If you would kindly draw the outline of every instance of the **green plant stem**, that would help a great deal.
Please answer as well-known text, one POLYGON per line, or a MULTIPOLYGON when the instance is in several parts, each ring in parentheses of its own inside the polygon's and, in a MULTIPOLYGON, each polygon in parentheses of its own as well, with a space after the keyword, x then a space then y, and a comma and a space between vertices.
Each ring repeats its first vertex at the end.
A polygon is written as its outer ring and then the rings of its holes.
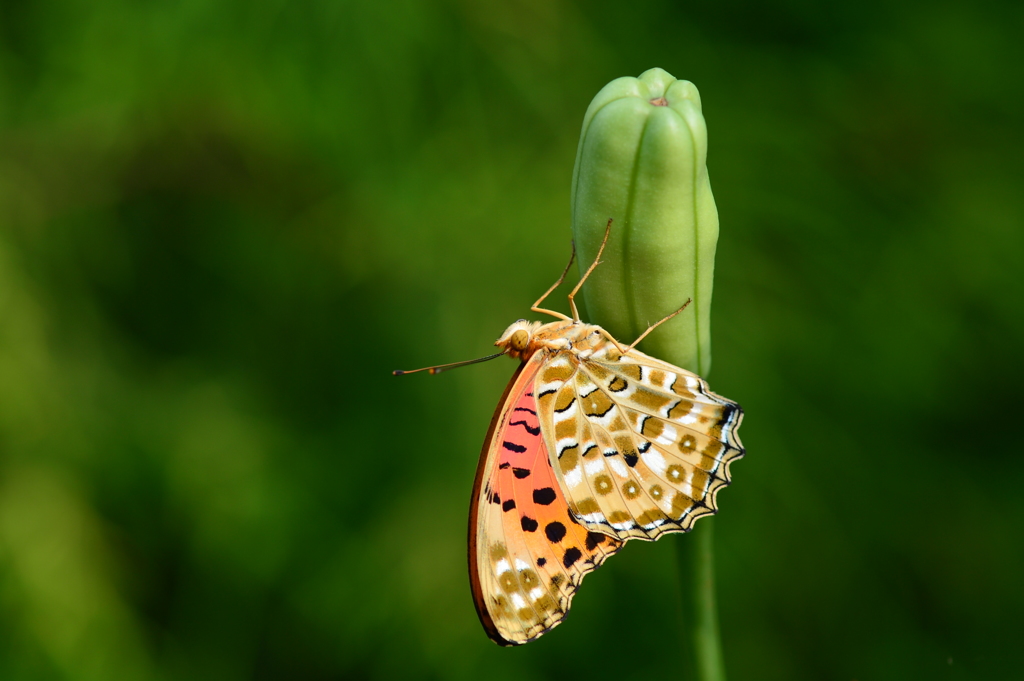
POLYGON ((686 659, 690 667, 687 677, 702 681, 725 681, 725 670, 718 624, 714 582, 713 539, 713 521, 705 518, 686 537, 676 541, 679 577, 681 583, 683 624, 684 629, 683 642, 686 659))

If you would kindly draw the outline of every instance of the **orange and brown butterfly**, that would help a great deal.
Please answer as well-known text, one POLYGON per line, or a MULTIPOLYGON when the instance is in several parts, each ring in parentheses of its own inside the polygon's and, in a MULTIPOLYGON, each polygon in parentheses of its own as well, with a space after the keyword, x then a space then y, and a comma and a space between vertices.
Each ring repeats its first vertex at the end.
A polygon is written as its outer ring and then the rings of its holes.
POLYGON ((564 620, 580 581, 632 538, 653 540, 669 532, 689 531, 698 518, 717 512, 716 494, 730 482, 729 465, 745 453, 737 433, 743 414, 739 405, 710 391, 703 378, 634 349, 640 340, 687 305, 654 325, 626 348, 601 327, 580 322, 574 297, 598 262, 608 237, 608 230, 595 260, 568 297, 573 317, 538 307, 564 279, 573 263, 531 309, 559 318, 547 324, 522 320, 513 323, 495 343, 502 351, 482 359, 428 368, 431 373, 505 355, 522 360, 498 405, 485 440, 472 495, 469 534, 470 579, 477 612, 488 636, 501 645, 519 645, 537 638, 564 620))

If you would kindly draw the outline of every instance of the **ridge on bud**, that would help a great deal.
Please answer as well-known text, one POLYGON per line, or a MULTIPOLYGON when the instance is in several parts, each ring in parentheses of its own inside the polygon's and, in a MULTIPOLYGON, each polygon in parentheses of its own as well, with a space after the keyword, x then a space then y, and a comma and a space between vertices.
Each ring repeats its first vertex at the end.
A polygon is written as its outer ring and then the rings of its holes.
POLYGON ((603 327, 628 344, 649 326, 692 298, 694 304, 644 341, 645 351, 705 377, 710 367, 710 310, 719 220, 706 168, 707 134, 699 94, 693 83, 677 79, 657 67, 636 78, 624 77, 610 82, 594 98, 584 117, 572 182, 572 226, 580 263, 589 263, 599 247, 609 217, 616 222, 601 264, 582 288, 589 321, 603 327))

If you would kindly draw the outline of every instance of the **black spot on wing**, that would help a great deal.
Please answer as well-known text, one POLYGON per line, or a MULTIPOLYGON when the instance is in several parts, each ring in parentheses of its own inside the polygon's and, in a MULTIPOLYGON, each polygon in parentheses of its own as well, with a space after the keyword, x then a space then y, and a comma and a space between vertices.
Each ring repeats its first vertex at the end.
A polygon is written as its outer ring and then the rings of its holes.
POLYGON ((529 476, 531 472, 530 469, 516 467, 512 469, 514 476, 518 479, 523 479, 529 476))
POLYGON ((533 492, 533 501, 538 504, 547 506, 552 503, 556 498, 556 494, 552 487, 544 487, 546 488, 536 489, 533 492))
POLYGON ((731 424, 735 415, 738 410, 737 406, 731 405, 723 405, 723 415, 721 419, 718 423, 720 427, 724 428, 731 424))
POLYGON ((537 412, 529 408, 523 407, 517 407, 512 411, 521 411, 529 413, 533 415, 537 415, 537 412))
POLYGON ((635 467, 638 461, 639 456, 635 453, 624 453, 624 459, 628 466, 635 467))
POLYGON ((528 532, 532 532, 536 531, 539 525, 536 520, 524 515, 521 518, 521 526, 524 531, 528 532))
POLYGON ((495 492, 496 493, 493 493, 490 499, 491 503, 497 504, 502 502, 501 501, 499 494, 495 492))
POLYGON ((546 563, 547 561, 545 557, 539 557, 536 562, 536 563, 539 567, 543 567, 546 563))
POLYGON ((606 535, 596 532, 588 532, 585 542, 587 550, 593 552, 597 546, 607 539, 606 535))
POLYGON ((559 543, 564 537, 566 533, 566 527, 560 522, 554 521, 547 524, 545 528, 545 533, 549 541, 553 543, 559 543))
POLYGON ((506 441, 502 443, 503 448, 515 453, 522 453, 526 451, 527 447, 512 442, 506 441))
POLYGON ((563 563, 564 567, 569 568, 582 557, 582 552, 576 547, 571 547, 565 551, 563 555, 563 563))
POLYGON ((516 503, 514 499, 507 499, 502 505, 502 511, 506 512, 510 511, 516 508, 516 503))

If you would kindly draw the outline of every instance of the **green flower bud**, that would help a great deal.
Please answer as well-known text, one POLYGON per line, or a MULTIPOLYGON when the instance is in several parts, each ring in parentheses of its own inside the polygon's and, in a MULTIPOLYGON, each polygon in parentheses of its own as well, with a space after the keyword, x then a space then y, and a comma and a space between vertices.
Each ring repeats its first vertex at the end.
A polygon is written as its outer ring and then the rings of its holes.
POLYGON ((643 340, 644 352, 704 376, 710 368, 710 315, 714 262, 718 232, 718 218, 706 167, 707 135, 698 91, 692 83, 677 79, 657 67, 636 78, 624 77, 610 82, 594 98, 585 115, 573 176, 572 199, 572 224, 581 272, 589 266, 598 251, 609 217, 613 220, 609 241, 600 264, 583 287, 588 322, 602 325, 623 344, 632 343, 644 330, 692 299, 687 309, 643 340))

